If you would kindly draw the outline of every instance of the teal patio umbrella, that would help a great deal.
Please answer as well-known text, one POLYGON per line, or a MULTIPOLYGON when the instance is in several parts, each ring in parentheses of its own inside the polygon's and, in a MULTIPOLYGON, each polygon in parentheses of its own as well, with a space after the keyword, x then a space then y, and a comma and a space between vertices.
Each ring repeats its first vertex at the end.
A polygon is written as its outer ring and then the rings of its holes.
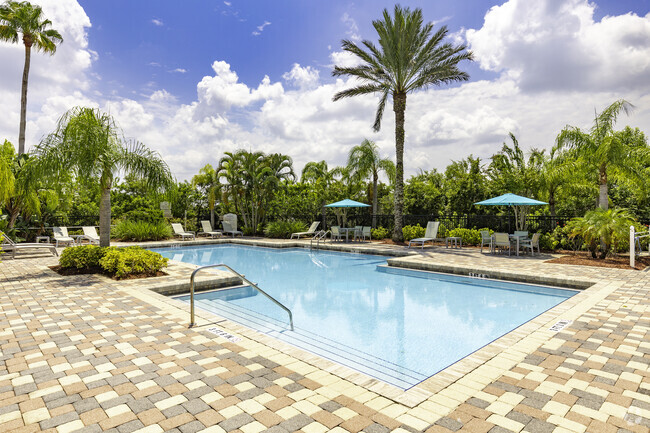
POLYGON ((546 205, 548 203, 510 193, 507 193, 500 196, 495 197, 482 201, 474 203, 476 205, 501 205, 513 207, 516 223, 516 230, 524 230, 525 218, 527 211, 527 206, 536 205, 546 205))
MULTIPOLYGON (((370 207, 370 205, 349 199, 345 199, 340 201, 326 205, 324 207, 333 208, 344 208, 342 213, 343 217, 343 224, 345 227, 347 216, 347 209, 350 208, 366 207, 370 207)), ((337 217, 337 221, 340 216, 340 214, 335 210, 337 217)))

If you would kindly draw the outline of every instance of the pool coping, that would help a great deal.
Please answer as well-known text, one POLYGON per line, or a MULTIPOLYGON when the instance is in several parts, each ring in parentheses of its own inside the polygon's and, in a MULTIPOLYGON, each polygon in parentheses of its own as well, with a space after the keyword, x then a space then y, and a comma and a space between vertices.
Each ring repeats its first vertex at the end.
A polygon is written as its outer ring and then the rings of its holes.
MULTIPOLYGON (((531 338, 539 340, 538 334, 550 338, 554 333, 548 329, 559 320, 579 315, 579 311, 584 311, 603 298, 596 295, 612 287, 611 282, 596 281, 583 278, 576 279, 546 278, 537 274, 500 271, 480 266, 445 265, 433 262, 416 262, 423 257, 415 251, 400 251, 393 248, 380 248, 382 255, 395 257, 387 260, 390 266, 419 270, 440 272, 440 269, 450 269, 452 274, 467 275, 474 273, 497 276, 505 280, 559 287, 565 281, 575 289, 580 289, 579 293, 489 343, 410 388, 405 390, 335 362, 293 346, 280 340, 201 309, 197 309, 197 328, 207 328, 217 325, 234 334, 276 350, 298 361, 304 362, 408 407, 413 408, 441 391, 456 385, 466 388, 460 381, 468 375, 494 363, 513 362, 514 358, 521 360, 525 357, 513 355, 512 350, 521 355, 516 348, 525 344, 531 338)), ((310 248, 304 241, 270 241, 262 239, 228 239, 174 242, 172 247, 224 244, 235 244, 276 248, 310 248)), ((334 244, 320 249, 325 250, 369 254, 378 254, 378 249, 368 245, 351 246, 334 244)), ((184 311, 188 314, 190 307, 187 303, 156 293, 167 306, 184 311)), ((142 245, 149 248, 169 247, 170 243, 142 245)), ((182 263, 189 266, 199 266, 182 263)))

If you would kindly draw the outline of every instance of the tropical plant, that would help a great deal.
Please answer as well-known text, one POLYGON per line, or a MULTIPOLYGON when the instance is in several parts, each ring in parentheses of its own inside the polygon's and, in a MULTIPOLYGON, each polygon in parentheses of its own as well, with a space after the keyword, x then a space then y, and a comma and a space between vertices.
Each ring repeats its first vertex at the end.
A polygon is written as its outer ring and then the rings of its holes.
POLYGON ((379 148, 375 143, 365 138, 361 144, 353 147, 349 154, 347 164, 353 175, 360 179, 370 178, 372 186, 372 227, 376 227, 376 220, 378 199, 377 190, 379 179, 379 174, 382 170, 388 177, 391 181, 395 175, 395 165, 390 159, 381 157, 379 153, 379 148))
POLYGON ((424 237, 426 230, 425 228, 420 226, 420 223, 415 225, 407 225, 402 228, 403 236, 404 241, 408 241, 412 239, 424 237))
POLYGON ((471 213, 474 208, 474 203, 487 198, 488 194, 488 189, 487 180, 481 162, 480 158, 469 155, 468 157, 459 161, 452 161, 447 167, 444 173, 444 178, 442 186, 438 188, 443 190, 447 201, 447 211, 462 214, 466 214, 471 213))
POLYGON ((217 172, 210 164, 206 164, 203 168, 200 169, 199 174, 192 177, 192 184, 196 187, 200 188, 206 197, 207 199, 208 207, 210 210, 210 220, 212 227, 215 227, 215 206, 221 195, 221 185, 219 181, 219 177, 217 172))
POLYGON ((603 259, 612 252, 616 252, 620 244, 624 243, 628 239, 629 227, 635 223, 631 214, 625 209, 616 209, 618 208, 607 209, 597 208, 597 209, 587 212, 584 217, 574 218, 568 225, 570 232, 569 237, 573 239, 579 236, 584 242, 594 259, 598 254, 599 259, 603 259))
POLYGON ((47 136, 36 147, 35 172, 55 179, 70 172, 79 180, 98 183, 101 189, 99 222, 100 230, 100 246, 110 246, 111 194, 114 180, 118 172, 122 171, 144 180, 151 190, 169 187, 173 182, 168 166, 158 153, 149 149, 139 142, 125 140, 113 118, 97 109, 81 107, 75 107, 63 115, 59 120, 55 131, 47 136))
POLYGON ((124 241, 135 241, 137 242, 162 240, 171 238, 173 234, 170 225, 163 221, 154 222, 144 221, 121 220, 111 230, 111 237, 117 239, 124 241))
POLYGON ((492 156, 492 161, 487 170, 487 173, 492 182, 493 189, 498 193, 512 193, 532 198, 536 195, 539 188, 539 176, 543 159, 541 151, 533 149, 527 158, 519 145, 518 141, 513 133, 508 133, 513 143, 511 147, 504 143, 500 152, 492 156))
POLYGON ((443 42, 448 32, 446 26, 441 27, 437 32, 433 32, 433 23, 423 24, 422 9, 417 8, 413 10, 395 4, 393 17, 386 8, 383 12, 383 19, 373 21, 373 25, 379 36, 379 47, 369 40, 363 40, 364 49, 350 40, 342 40, 342 48, 362 61, 360 66, 334 66, 333 76, 351 76, 360 81, 358 85, 334 94, 334 101, 344 98, 367 94, 381 94, 373 127, 374 131, 379 131, 384 110, 389 97, 392 97, 395 122, 396 167, 394 202, 394 216, 395 220, 393 236, 394 241, 402 241, 403 209, 403 187, 404 167, 403 160, 405 132, 404 128, 407 94, 427 87, 469 80, 469 75, 457 67, 462 60, 472 60, 472 53, 466 50, 465 45, 455 45, 443 42))
POLYGON ((168 259, 163 257, 158 253, 144 249, 140 247, 129 247, 125 248, 108 248, 106 252, 99 261, 99 264, 103 270, 115 276, 116 280, 133 275, 137 275, 156 276, 163 268, 167 266, 168 259))
POLYGON ((637 143, 631 143, 625 139, 627 135, 614 131, 614 125, 621 111, 626 114, 634 107, 628 102, 621 99, 611 104, 595 117, 594 124, 588 132, 572 126, 566 126, 557 137, 557 144, 559 148, 567 147, 576 150, 580 158, 590 167, 598 173, 598 182, 599 190, 598 203, 601 209, 607 210, 609 206, 608 199, 608 178, 611 174, 624 176, 642 181, 639 168, 639 161, 648 159, 648 150, 646 146, 641 146, 637 143))
POLYGON ((307 231, 307 226, 304 222, 298 221, 276 221, 267 223, 264 232, 267 237, 278 238, 286 238, 290 237, 292 233, 298 233, 307 231))
POLYGON ((387 238, 391 235, 389 230, 385 228, 380 226, 371 230, 371 238, 374 239, 378 240, 387 238))
POLYGON ((39 51, 52 55, 56 52, 57 44, 64 40, 57 30, 49 28, 52 24, 50 20, 44 18, 41 6, 35 6, 26 1, 18 2, 10 0, 0 6, 0 39, 12 43, 18 43, 20 34, 25 48, 25 60, 22 79, 19 139, 18 155, 25 154, 25 136, 28 81, 32 47, 39 51))

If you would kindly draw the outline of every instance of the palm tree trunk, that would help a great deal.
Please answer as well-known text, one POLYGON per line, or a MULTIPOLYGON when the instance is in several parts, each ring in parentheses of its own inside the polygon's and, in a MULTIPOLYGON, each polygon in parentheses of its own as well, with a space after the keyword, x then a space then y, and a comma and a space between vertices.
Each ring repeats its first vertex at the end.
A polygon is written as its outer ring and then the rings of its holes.
POLYGON ((403 224, 403 180, 404 170, 403 163, 404 141, 405 134, 404 129, 406 101, 406 93, 393 93, 393 108, 395 115, 395 129, 396 151, 396 163, 394 201, 394 230, 392 239, 396 242, 401 242, 403 238, 402 228, 403 224))
POLYGON ((373 175, 373 190, 372 215, 373 213, 372 220, 372 227, 376 229, 376 221, 377 209, 378 201, 377 197, 378 181, 378 174, 376 171, 373 175))
POLYGON ((553 221, 554 221, 556 216, 555 201, 555 191, 550 189, 549 194, 549 205, 550 215, 553 221))
POLYGON ((214 207, 211 207, 210 212, 210 218, 211 226, 213 229, 214 231, 215 227, 215 212, 214 207))
POLYGON ((26 119, 27 93, 31 54, 31 43, 25 43, 25 61, 22 80, 21 99, 20 127, 19 132, 18 155, 25 153, 25 141, 26 119))
POLYGON ((99 222, 100 234, 100 246, 105 247, 110 246, 110 236, 111 214, 111 209, 110 186, 101 189, 100 208, 99 222))
POLYGON ((599 177, 599 205, 601 209, 606 210, 608 209, 608 192, 607 177, 606 166, 600 166, 599 177))

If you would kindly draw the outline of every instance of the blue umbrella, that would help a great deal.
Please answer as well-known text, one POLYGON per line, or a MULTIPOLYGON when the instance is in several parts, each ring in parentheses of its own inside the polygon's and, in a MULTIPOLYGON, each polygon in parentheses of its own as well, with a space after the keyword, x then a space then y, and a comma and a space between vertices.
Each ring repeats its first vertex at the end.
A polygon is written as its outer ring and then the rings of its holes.
MULTIPOLYGON (((340 201, 326 205, 325 207, 334 208, 346 208, 343 212, 343 225, 346 226, 347 214, 347 208, 358 207, 370 207, 370 205, 349 199, 345 199, 340 201)), ((337 215, 337 221, 339 217, 339 213, 335 211, 337 215)))
POLYGON ((526 212, 524 206, 535 205, 544 205, 548 203, 510 193, 507 193, 500 196, 474 203, 476 205, 501 205, 512 206, 514 210, 517 230, 522 230, 524 227, 526 212), (518 206, 523 206, 518 211, 518 206))

